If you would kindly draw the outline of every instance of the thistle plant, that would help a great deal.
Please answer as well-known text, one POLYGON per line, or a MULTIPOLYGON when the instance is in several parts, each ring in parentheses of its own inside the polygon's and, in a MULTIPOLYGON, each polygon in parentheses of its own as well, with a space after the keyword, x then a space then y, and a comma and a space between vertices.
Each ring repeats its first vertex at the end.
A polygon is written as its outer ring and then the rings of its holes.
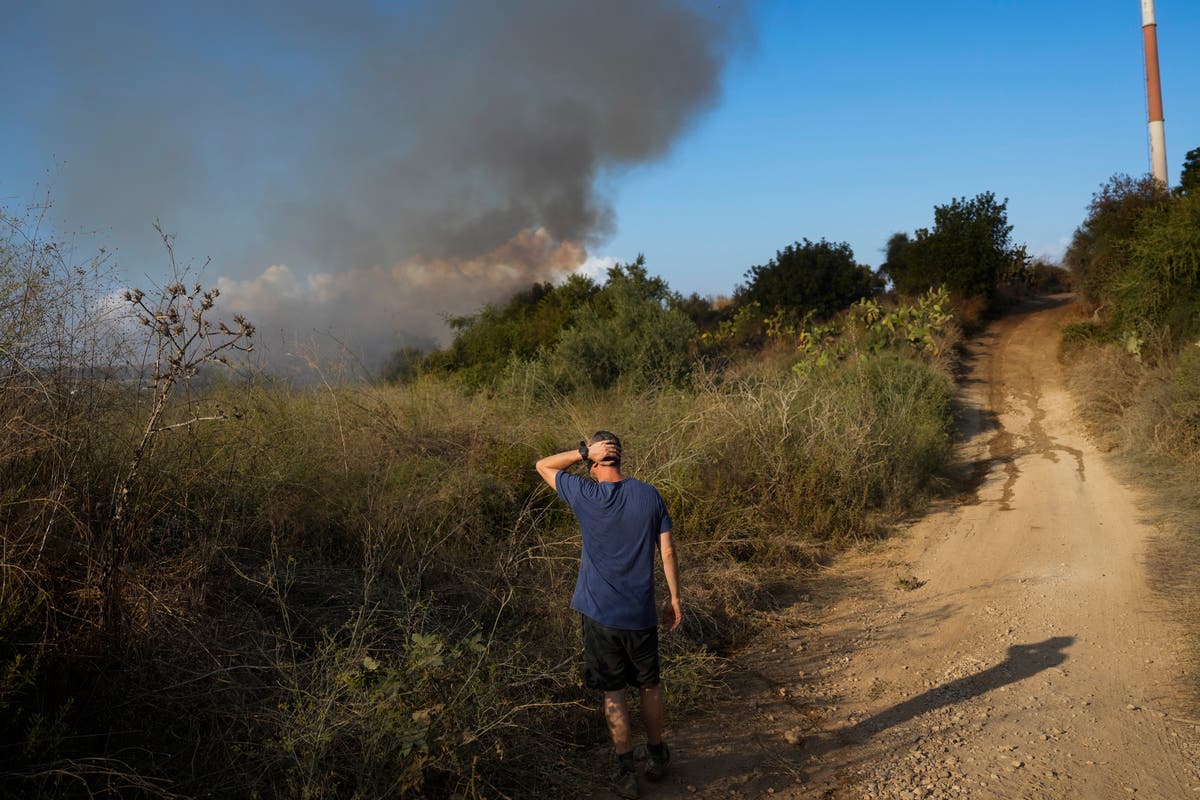
MULTIPOLYGON (((137 322, 148 330, 147 349, 154 351, 153 362, 148 375, 151 392, 150 409, 139 440, 114 490, 108 535, 108 551, 102 583, 103 588, 105 625, 110 634, 119 637, 121 612, 121 569, 129 543, 130 492, 137 481, 141 465, 151 452, 157 436, 166 431, 195 425, 202 422, 228 419, 231 413, 219 408, 212 414, 191 413, 182 421, 163 425, 163 415, 174 389, 195 377, 203 365, 211 362, 230 367, 229 354, 253 351, 254 326, 241 315, 233 315, 233 325, 211 318, 220 291, 216 288, 206 290, 196 281, 189 289, 184 280, 188 272, 177 264, 174 251, 174 234, 166 234, 157 222, 155 227, 168 254, 173 280, 163 286, 154 300, 140 289, 128 289, 122 294, 137 322)), ((239 418, 241 412, 234 407, 232 415, 239 418)))

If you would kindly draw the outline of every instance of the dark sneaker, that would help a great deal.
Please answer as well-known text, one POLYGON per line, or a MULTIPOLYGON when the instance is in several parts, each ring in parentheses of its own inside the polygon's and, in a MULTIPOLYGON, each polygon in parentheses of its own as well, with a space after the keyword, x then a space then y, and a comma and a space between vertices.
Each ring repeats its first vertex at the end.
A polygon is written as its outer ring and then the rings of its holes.
POLYGON ((669 748, 664 741, 662 747, 662 757, 656 757, 653 752, 648 749, 648 756, 649 762, 645 771, 645 777, 651 781, 660 781, 665 777, 670 760, 670 753, 669 748))
POLYGON ((621 766, 618 766, 613 774, 611 781, 611 786, 614 792, 621 797, 627 800, 636 800, 639 796, 639 792, 636 773, 621 766))

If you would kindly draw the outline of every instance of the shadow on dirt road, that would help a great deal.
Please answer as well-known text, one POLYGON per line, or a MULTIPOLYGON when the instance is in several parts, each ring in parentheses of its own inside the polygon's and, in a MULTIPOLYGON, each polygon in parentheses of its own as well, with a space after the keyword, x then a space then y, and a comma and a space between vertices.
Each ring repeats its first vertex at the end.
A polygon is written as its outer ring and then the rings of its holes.
POLYGON ((1037 643, 1010 645, 1005 660, 987 669, 941 685, 884 710, 853 725, 833 732, 830 738, 806 747, 809 752, 820 753, 828 752, 845 744, 860 744, 879 732, 908 721, 924 713, 980 696, 998 688, 1024 680, 1046 669, 1060 665, 1069 657, 1063 651, 1075 642, 1074 636, 1056 636, 1037 643))

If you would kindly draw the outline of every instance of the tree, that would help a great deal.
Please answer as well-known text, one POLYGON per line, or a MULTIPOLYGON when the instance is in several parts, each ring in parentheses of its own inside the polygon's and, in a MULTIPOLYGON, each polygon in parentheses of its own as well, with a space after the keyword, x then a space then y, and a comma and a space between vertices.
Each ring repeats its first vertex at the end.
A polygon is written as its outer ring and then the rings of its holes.
POLYGON ((1134 233, 1124 246, 1127 260, 1122 271, 1113 275, 1105 287, 1105 300, 1111 304, 1111 320, 1115 329, 1136 331, 1144 336, 1153 333, 1165 334, 1163 341, 1193 342, 1200 331, 1200 194, 1189 194, 1171 198, 1168 202, 1145 211, 1139 218, 1134 233))
POLYGON ((1086 220, 1076 229, 1063 259, 1076 276, 1084 294, 1092 303, 1103 304, 1112 277, 1124 272, 1129 260, 1128 244, 1145 214, 1165 204, 1169 198, 1168 192, 1150 175, 1135 178, 1121 173, 1111 177, 1092 198, 1086 220))
POLYGON ((586 303, 576 310, 553 351, 550 361, 565 385, 571 388, 608 388, 620 382, 633 388, 677 384, 690 372, 689 346, 696 334, 696 326, 678 306, 679 300, 662 278, 648 275, 643 256, 639 255, 634 263, 610 267, 605 285, 586 303))
POLYGON ((847 243, 832 243, 823 239, 816 243, 805 239, 776 252, 776 256, 766 264, 751 267, 745 274, 747 284, 738 288, 736 298, 741 306, 757 302, 764 311, 780 310, 794 313, 798 318, 810 312, 827 317, 878 291, 883 284, 869 267, 856 263, 852 249, 847 243))
POLYGON ((1200 193, 1200 148, 1196 148, 1187 152, 1180 175, 1179 193, 1186 195, 1200 193))
POLYGON ((918 266, 912 262, 912 240, 906 232, 897 232, 890 237, 885 248, 885 258, 884 263, 880 265, 879 271, 899 289, 902 281, 908 284, 919 284, 924 282, 928 285, 933 282, 917 274, 918 266))
MULTIPOLYGON (((425 360, 427 368, 453 372, 471 385, 479 385, 497 377, 512 358, 529 359, 536 358, 543 348, 552 349, 568 326, 574 312, 600 289, 589 277, 573 273, 558 287, 548 282, 537 283, 516 294, 503 304, 488 304, 474 314, 450 319, 449 324, 457 332, 448 350, 430 353, 425 360)), ((399 352, 394 358, 405 359, 399 352)))
POLYGON ((992 297, 999 280, 1022 255, 1022 249, 1012 247, 1010 236, 1012 228, 1007 219, 1007 199, 998 203, 993 192, 983 192, 970 199, 956 198, 946 205, 935 206, 933 229, 918 229, 912 239, 905 234, 895 234, 888 242, 887 259, 882 268, 899 292, 915 294, 932 287, 943 287, 966 297, 992 297))

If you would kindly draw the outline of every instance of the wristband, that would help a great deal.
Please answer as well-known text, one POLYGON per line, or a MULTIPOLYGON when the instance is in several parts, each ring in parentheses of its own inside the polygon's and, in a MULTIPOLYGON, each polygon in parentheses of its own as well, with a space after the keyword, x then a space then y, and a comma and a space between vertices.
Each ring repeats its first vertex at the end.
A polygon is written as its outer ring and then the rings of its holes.
POLYGON ((589 460, 588 455, 588 449, 584 441, 581 440, 579 445, 578 452, 582 460, 586 462, 589 460))

